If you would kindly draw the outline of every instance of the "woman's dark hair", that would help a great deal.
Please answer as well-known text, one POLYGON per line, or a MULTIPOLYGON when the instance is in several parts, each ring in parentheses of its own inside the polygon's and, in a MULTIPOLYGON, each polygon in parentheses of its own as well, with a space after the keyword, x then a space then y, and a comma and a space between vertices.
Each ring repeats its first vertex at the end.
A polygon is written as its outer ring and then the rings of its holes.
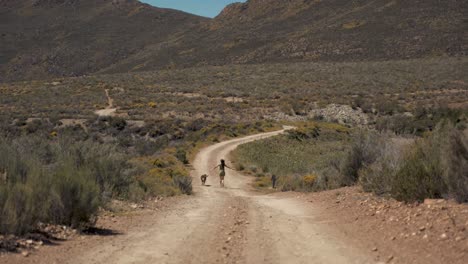
POLYGON ((223 159, 221 159, 221 164, 225 165, 223 164, 225 164, 225 160, 223 159))

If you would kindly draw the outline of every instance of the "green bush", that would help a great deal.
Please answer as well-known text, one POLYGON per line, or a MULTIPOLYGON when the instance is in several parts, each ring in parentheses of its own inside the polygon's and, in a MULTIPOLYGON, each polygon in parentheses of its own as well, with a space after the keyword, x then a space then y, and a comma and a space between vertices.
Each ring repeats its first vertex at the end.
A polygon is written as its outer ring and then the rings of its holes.
POLYGON ((367 132, 360 131, 355 138, 351 146, 341 164, 340 170, 342 177, 342 185, 347 186, 354 185, 358 181, 359 177, 359 171, 364 167, 373 163, 377 158, 383 146, 383 142, 378 134, 367 132))
POLYGON ((453 128, 452 123, 447 123, 440 129, 445 131, 437 140, 445 139, 445 143, 443 146, 443 153, 441 156, 441 163, 443 170, 443 174, 442 176, 447 186, 447 191, 449 196, 456 199, 459 202, 468 202, 468 137, 461 131, 453 128))
POLYGON ((6 187, 3 187, 1 200, 2 204, 0 204, 2 218, 0 218, 0 232, 4 233, 23 234, 31 229, 35 221, 35 214, 36 216, 34 205, 35 201, 34 198, 40 198, 38 197, 33 197, 33 191, 30 186, 23 184, 17 184, 6 187))
POLYGON ((444 120, 437 125, 434 131, 425 138, 421 138, 408 146, 409 149, 403 156, 401 146, 399 150, 394 142, 386 139, 383 147, 378 147, 382 150, 375 161, 362 167, 359 171, 359 180, 365 191, 371 191, 379 195, 388 194, 399 200, 408 201, 421 201, 427 198, 453 198, 460 202, 468 202, 468 141, 466 135, 455 127, 451 121, 444 120))
MULTIPOLYGON (((342 159, 344 150, 347 150, 350 142, 349 128, 334 123, 312 122, 306 122, 297 124, 298 129, 291 131, 284 135, 278 136, 241 145, 232 153, 232 157, 235 161, 236 167, 239 170, 244 169, 257 176, 265 174, 274 174, 279 176, 278 187, 281 190, 313 191, 339 187, 343 186, 343 178, 339 172, 339 164, 342 159), (304 181, 305 177, 317 174, 312 185, 309 180, 304 181)), ((266 184, 262 180, 255 183, 256 187, 261 187, 266 184)))
POLYGON ((186 152, 183 148, 179 148, 176 150, 175 157, 184 164, 188 164, 189 162, 187 158, 186 152))
POLYGON ((288 138, 301 141, 309 139, 316 138, 320 135, 320 128, 315 126, 311 127, 306 127, 304 128, 287 130, 286 132, 288 136, 288 138))
POLYGON ((427 198, 441 198, 446 189, 445 185, 442 179, 442 169, 437 153, 433 153, 424 143, 417 143, 414 150, 407 154, 401 168, 397 172, 392 182, 391 195, 398 200, 409 201, 421 201, 427 198))
POLYGON ((100 188, 91 169, 84 167, 77 167, 71 162, 64 162, 53 175, 51 186, 51 193, 48 201, 50 206, 49 211, 49 218, 47 222, 69 225, 75 227, 92 222, 102 200, 100 196, 100 188))
MULTIPOLYGON (((330 161, 328 163, 330 166, 323 169, 319 172, 319 177, 317 178, 317 182, 315 185, 315 190, 326 190, 339 188, 344 186, 342 176, 339 170, 339 166, 336 166, 339 164, 332 164, 336 162, 330 161)), ((338 162, 340 158, 338 155, 337 160, 338 162)))
POLYGON ((436 128, 437 124, 446 120, 454 124, 458 127, 464 129, 466 124, 467 112, 462 110, 445 108, 437 108, 431 109, 421 108, 417 108, 413 111, 415 115, 402 114, 398 114, 390 116, 381 116, 376 122, 376 129, 380 131, 390 131, 399 134, 409 134, 421 136, 427 131, 431 131, 436 128))
POLYGON ((407 154, 401 167, 398 171, 392 184, 392 194, 395 198, 406 201, 421 201, 426 198, 453 198, 460 202, 468 202, 468 141, 466 135, 455 127, 451 121, 444 120, 437 125, 434 131, 426 138, 419 140, 415 145, 414 149, 407 154))
POLYGON ((271 177, 269 176, 263 176, 261 177, 256 177, 255 180, 254 185, 259 188, 263 188, 272 186, 271 177))
POLYGON ((278 182, 279 189, 284 192, 285 191, 299 191, 302 189, 303 185, 303 176, 302 176, 295 174, 296 175, 291 175, 283 176, 279 177, 278 182))
POLYGON ((24 234, 34 228, 36 223, 41 222, 61 224, 79 227, 92 223, 99 207, 111 197, 127 195, 129 186, 132 181, 130 166, 127 164, 125 156, 119 154, 115 148, 86 141, 74 143, 65 138, 50 142, 32 137, 13 140, 0 139, 0 171, 6 171, 9 181, 0 183, 0 233, 24 234))
POLYGON ((398 146, 392 142, 390 138, 383 135, 383 141, 380 152, 374 162, 363 167, 359 173, 359 182, 365 191, 374 193, 380 195, 388 194, 392 191, 391 185, 402 163, 403 147, 398 146))
POLYGON ((187 194, 188 195, 192 194, 192 177, 183 175, 177 175, 173 177, 173 181, 174 183, 179 189, 183 194, 187 194))
POLYGON ((143 183, 139 181, 134 181, 129 187, 128 198, 129 200, 134 202, 138 202, 145 199, 147 196, 147 192, 146 187, 143 183))

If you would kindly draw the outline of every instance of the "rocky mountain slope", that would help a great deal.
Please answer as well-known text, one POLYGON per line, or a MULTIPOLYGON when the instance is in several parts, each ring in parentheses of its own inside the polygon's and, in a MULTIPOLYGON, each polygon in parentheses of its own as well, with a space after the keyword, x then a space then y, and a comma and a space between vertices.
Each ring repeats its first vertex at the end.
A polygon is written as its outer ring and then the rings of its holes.
POLYGON ((351 61, 386 60, 444 56, 467 56, 468 46, 463 39, 466 22, 464 15, 468 9, 467 1, 453 0, 423 0, 414 1, 392 0, 357 0, 351 1, 329 0, 250 0, 245 3, 236 3, 228 6, 214 19, 207 19, 176 11, 151 7, 134 0, 0 0, 0 32, 2 44, 0 48, 0 81, 60 76, 70 76, 94 73, 114 73, 177 67, 294 61, 351 61))
POLYGON ((329 60, 344 61, 355 60, 409 58, 447 54, 452 55, 466 54, 467 46, 463 46, 462 36, 464 28, 463 12, 467 5, 457 0, 442 1, 360 0, 349 1, 333 0, 251 0, 246 3, 229 5, 216 19, 214 24, 219 25, 220 36, 230 40, 229 51, 247 44, 249 49, 244 48, 237 58, 231 58, 238 62, 285 60, 329 60))
MULTIPOLYGON (((75 76, 96 72, 113 64, 118 63, 149 45, 163 45, 169 38, 177 38, 181 31, 188 30, 206 19, 174 10, 156 8, 139 2, 135 0, 0 0, 0 81, 19 79, 29 79, 56 76, 75 76)), ((138 69, 138 65, 133 65, 129 70, 138 69)))

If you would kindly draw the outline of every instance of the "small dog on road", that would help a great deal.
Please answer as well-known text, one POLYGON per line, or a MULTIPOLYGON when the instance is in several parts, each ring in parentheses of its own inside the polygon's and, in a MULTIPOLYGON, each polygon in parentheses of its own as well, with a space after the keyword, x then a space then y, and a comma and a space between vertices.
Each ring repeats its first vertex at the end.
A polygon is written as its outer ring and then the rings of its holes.
POLYGON ((201 178, 202 185, 205 185, 208 175, 207 174, 203 174, 200 178, 201 178))

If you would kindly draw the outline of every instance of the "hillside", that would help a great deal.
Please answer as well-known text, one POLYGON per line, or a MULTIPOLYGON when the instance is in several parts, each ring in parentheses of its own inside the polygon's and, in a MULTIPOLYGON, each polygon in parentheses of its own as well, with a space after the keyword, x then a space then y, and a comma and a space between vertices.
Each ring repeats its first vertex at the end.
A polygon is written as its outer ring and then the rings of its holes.
MULTIPOLYGON (((452 0, 442 2, 434 0, 424 1, 399 1, 379 0, 373 1, 365 0, 351 1, 329 0, 323 1, 301 0, 250 0, 245 3, 236 3, 228 6, 213 20, 203 23, 201 27, 186 33, 184 37, 168 45, 162 54, 172 54, 169 66, 192 66, 237 64, 306 61, 347 61, 386 60, 446 56, 465 56, 468 48, 462 39, 464 26, 463 15, 468 6, 460 1, 452 0)), ((161 47, 150 47, 140 51, 138 55, 127 59, 122 63, 105 70, 112 73, 122 72, 136 65, 144 65, 141 70, 151 70, 165 66, 158 55, 161 47)))
POLYGON ((154 8, 134 0, 105 1, 75 0, 36 1, 28 0, 14 1, 0 0, 0 30, 3 44, 0 49, 0 81, 60 76, 72 76, 94 73, 111 73, 211 65, 307 61, 372 61, 449 56, 466 56, 468 48, 463 39, 463 32, 466 27, 464 17, 468 5, 463 1, 453 0, 441 1, 361 0, 351 1, 329 0, 250 0, 245 3, 236 3, 228 6, 214 19, 206 19, 173 10, 154 8))
POLYGON ((403 58, 413 58, 427 56, 467 54, 462 42, 463 28, 463 10, 467 11, 466 4, 456 0, 440 1, 361 0, 353 1, 327 0, 323 1, 311 0, 292 0, 288 1, 272 0, 251 0, 243 4, 235 4, 228 7, 217 17, 215 23, 220 26, 220 32, 224 35, 229 32, 231 44, 229 49, 233 50, 248 42, 252 48, 241 53, 235 61, 266 61, 292 59, 311 60, 373 60, 403 58))
POLYGON ((121 61, 149 45, 162 45, 169 39, 177 36, 180 31, 188 29, 206 19, 174 10, 156 8, 139 2, 135 0, 52 0, 0 0, 0 33, 1 37, 0 54, 0 81, 19 79, 31 79, 55 76, 74 76, 92 73, 121 61))

